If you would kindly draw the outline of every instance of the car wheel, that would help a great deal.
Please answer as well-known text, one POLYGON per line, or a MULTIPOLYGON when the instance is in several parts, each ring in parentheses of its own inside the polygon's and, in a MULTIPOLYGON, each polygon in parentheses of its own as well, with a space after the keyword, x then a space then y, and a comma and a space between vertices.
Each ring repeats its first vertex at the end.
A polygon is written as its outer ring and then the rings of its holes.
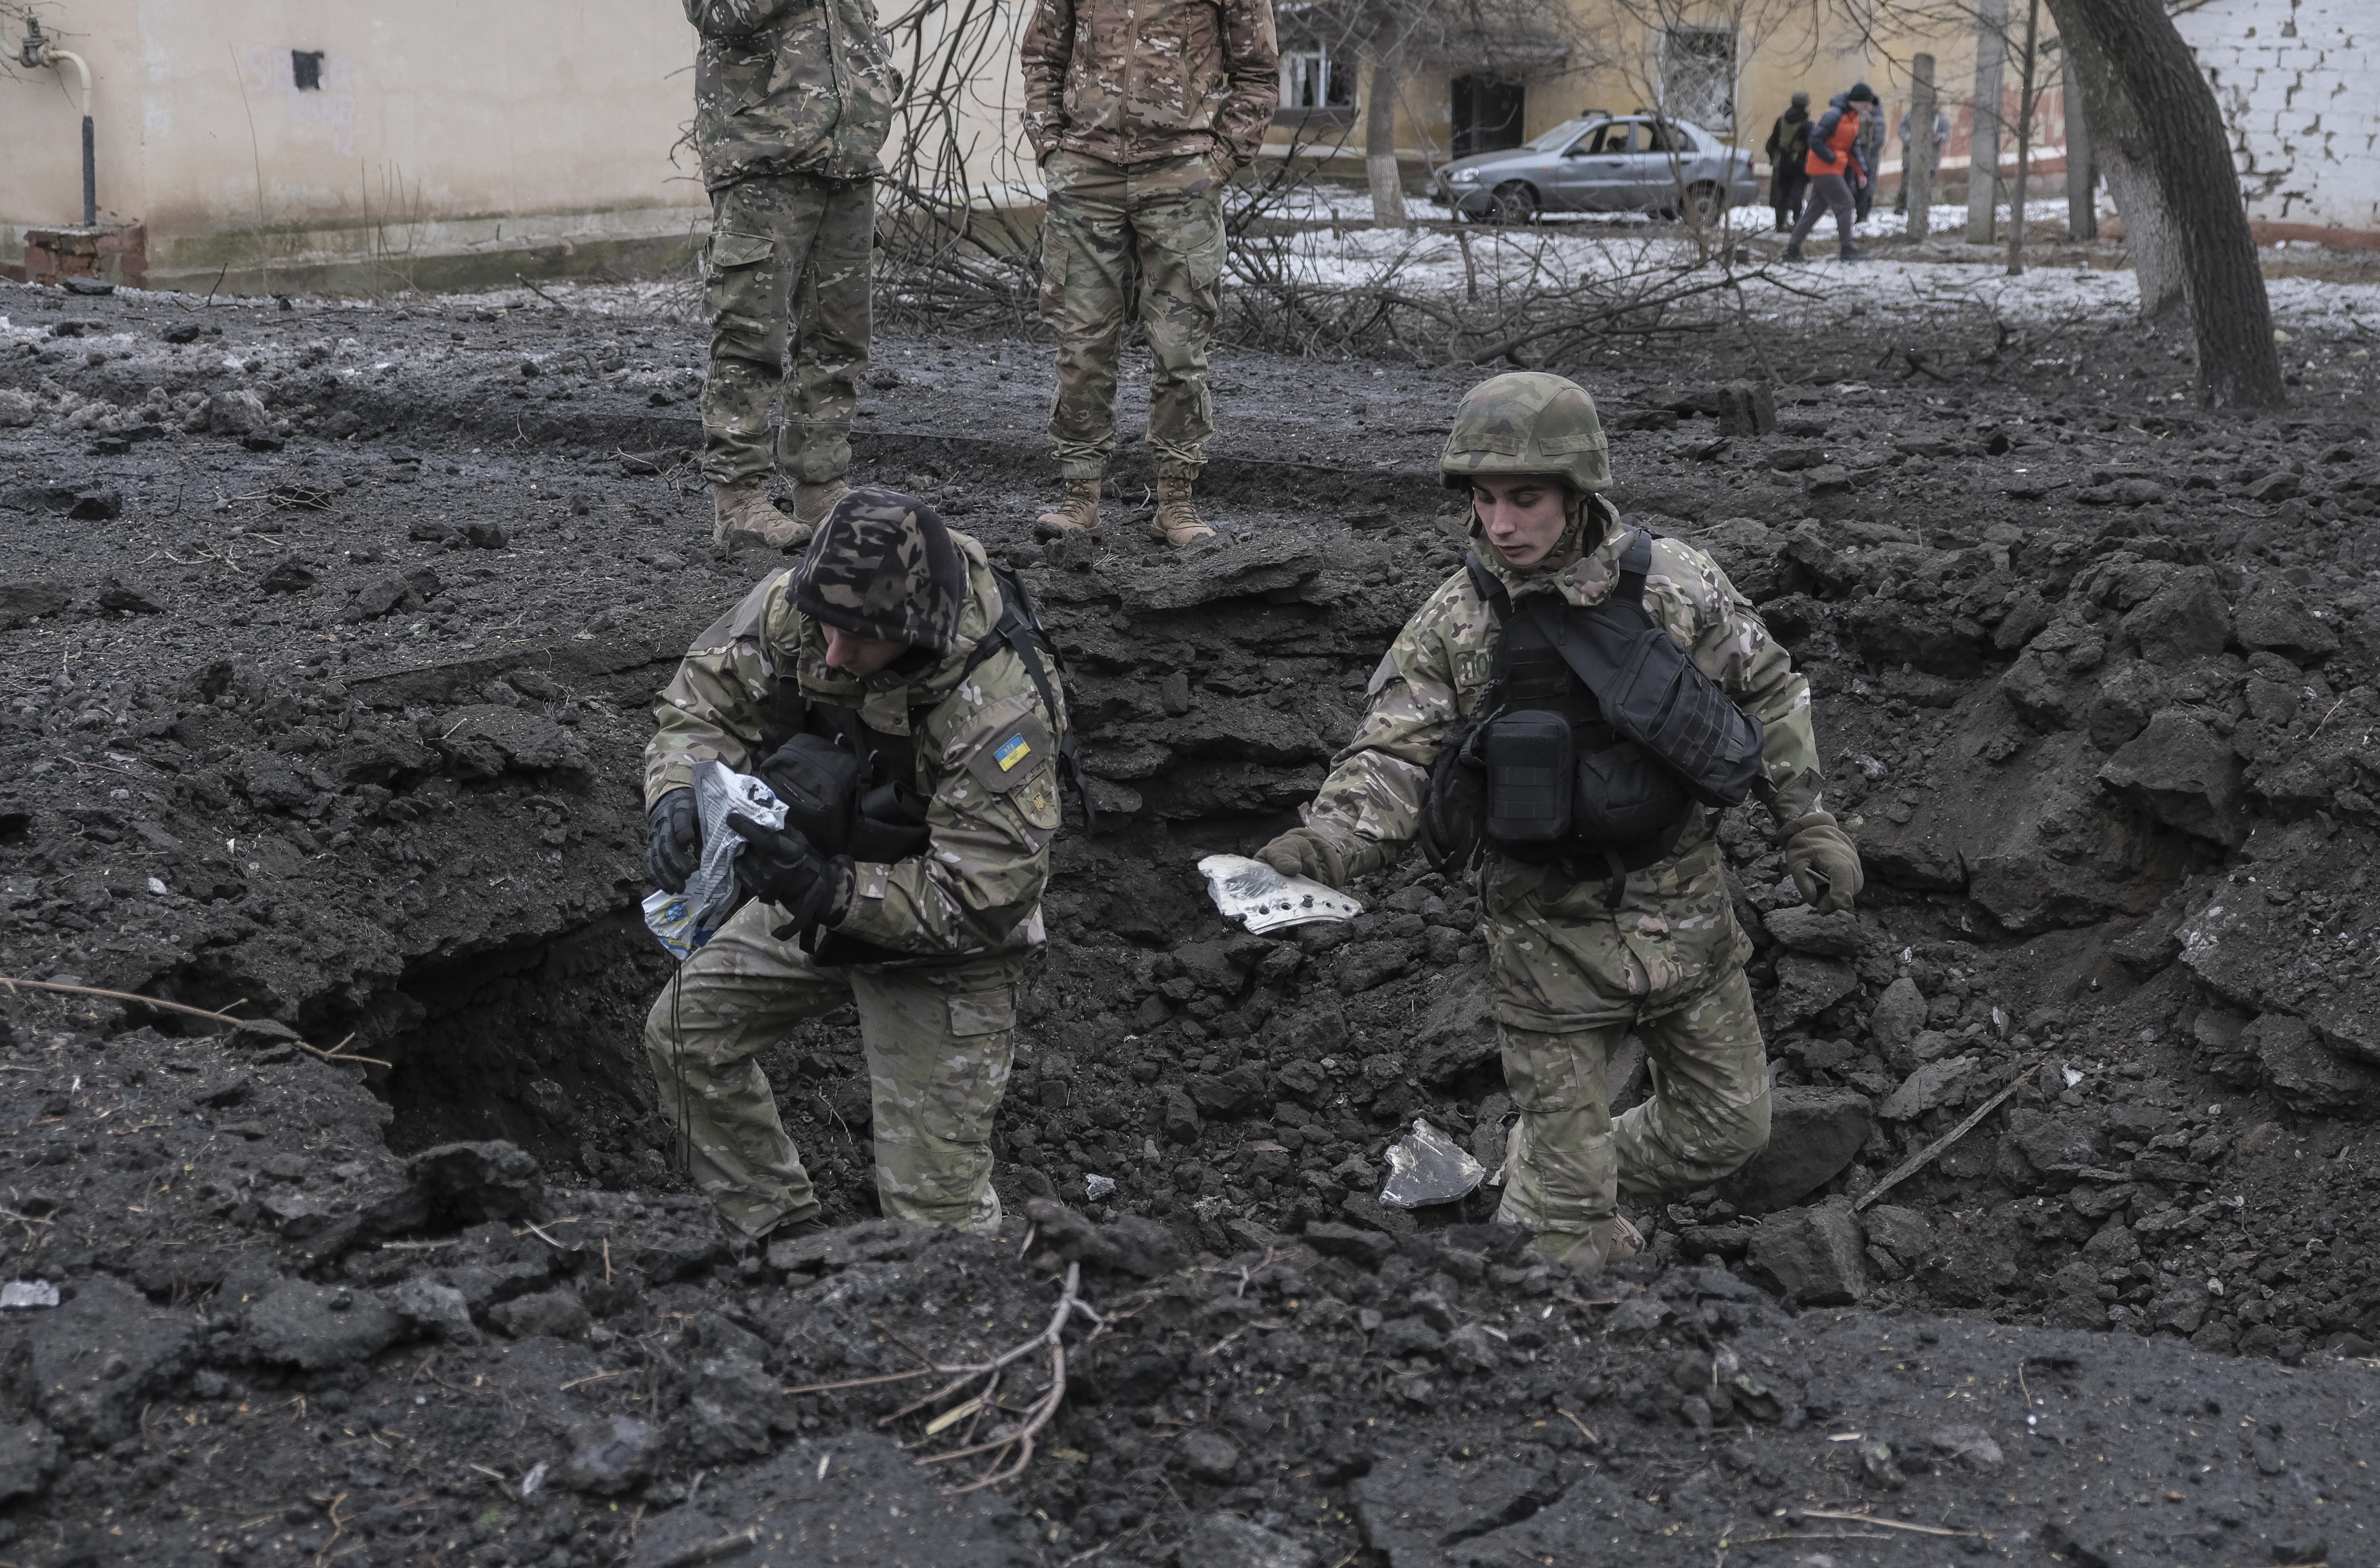
POLYGON ((1490 214, 1495 222, 1505 224, 1520 224, 1534 222, 1539 211, 1536 191, 1524 182, 1513 180, 1497 187, 1491 197, 1490 214))
POLYGON ((1697 225, 1706 227, 1715 225, 1721 220, 1727 206, 1724 192, 1715 183, 1704 182, 1691 187, 1687 193, 1689 208, 1697 225))

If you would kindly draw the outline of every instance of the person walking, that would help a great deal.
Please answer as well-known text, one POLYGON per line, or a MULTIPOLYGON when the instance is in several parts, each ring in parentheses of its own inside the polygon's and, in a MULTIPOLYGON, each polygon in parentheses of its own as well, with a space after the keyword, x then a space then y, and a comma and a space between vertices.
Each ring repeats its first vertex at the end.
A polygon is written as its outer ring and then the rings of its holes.
POLYGON ((1822 205, 1835 216, 1842 261, 1860 260, 1860 254, 1853 245, 1854 188, 1868 178, 1856 151, 1863 119, 1876 113, 1876 100, 1871 88, 1862 81, 1831 100, 1828 111, 1811 128, 1809 145, 1809 192, 1802 213, 1791 232, 1783 258, 1791 262, 1803 260, 1803 242, 1817 220, 1822 205))
POLYGON ((1826 809, 1806 680, 1715 561, 1692 545, 1627 526, 1602 493, 1614 478, 1593 399, 1573 381, 1545 372, 1515 372, 1487 380, 1462 399, 1439 460, 1443 482, 1469 498, 1471 553, 1403 626, 1371 680, 1369 709, 1296 826, 1259 850, 1274 869, 1338 885, 1391 863, 1415 838, 1449 881, 1475 877, 1486 929, 1489 1010, 1516 1111, 1497 1220, 1530 1230, 1541 1257, 1585 1269, 1636 1251, 1642 1238, 1617 1209, 1621 1197, 1647 1209, 1728 1176, 1767 1144, 1771 1116, 1766 1055, 1744 965, 1753 949, 1734 914, 1710 808, 1755 798, 1768 810, 1786 875, 1817 913, 1851 908, 1864 882, 1857 848, 1826 809), (1606 1061, 1632 1031, 1646 1042, 1654 1097, 1615 1119, 1609 1114, 1606 1061))
POLYGON ((1041 955, 1050 843, 1062 823, 1059 784, 1067 716, 1052 657, 1020 591, 992 567, 981 546, 908 494, 861 486, 832 507, 800 563, 765 577, 688 651, 655 709, 659 728, 644 756, 648 868, 662 889, 681 893, 704 857, 696 772, 711 762, 760 777, 788 811, 782 829, 730 814, 724 826, 746 841, 733 863, 747 901, 684 961, 650 1008, 643 1038, 679 1161, 740 1247, 822 1229, 822 1205, 782 1121, 760 1056, 797 1023, 856 1003, 871 1092, 876 1198, 885 1218, 991 1235, 1001 1223, 989 1139, 1012 1066, 1018 985, 1041 955))
POLYGON ((845 489, 857 380, 869 354, 874 185, 897 90, 897 74, 868 0, 824 0, 800 6, 754 5, 748 0, 684 0, 686 15, 698 31, 694 139, 714 210, 703 302, 711 344, 702 395, 702 473, 712 488, 714 543, 724 549, 799 548, 845 489), (793 479, 792 517, 771 501, 768 481, 777 472, 793 479), (783 424, 771 433, 771 408, 783 395, 783 424))
POLYGON ((1023 127, 1039 160, 1047 188, 1040 311, 1057 337, 1056 386, 1050 430, 1059 458, 1065 500, 1037 521, 1039 535, 1099 534, 1099 492, 1116 448, 1115 396, 1120 343, 1136 271, 1138 315, 1152 361, 1148 435, 1158 485, 1152 535, 1177 549, 1215 537, 1195 512, 1194 492, 1214 422, 1207 370, 1226 251, 1220 192, 1233 173, 1255 161, 1280 95, 1278 53, 1270 0, 1038 0, 1022 38, 1023 127))
POLYGON ((1810 123, 1808 91, 1794 91, 1788 110, 1774 122, 1764 150, 1771 167, 1771 202, 1775 214, 1774 232, 1786 232, 1801 212, 1807 179, 1804 170, 1810 123))
POLYGON ((1879 107, 1870 104, 1863 112, 1855 151, 1864 175, 1855 191, 1855 222, 1865 223, 1869 216, 1880 176, 1885 133, 1883 115, 1879 107))

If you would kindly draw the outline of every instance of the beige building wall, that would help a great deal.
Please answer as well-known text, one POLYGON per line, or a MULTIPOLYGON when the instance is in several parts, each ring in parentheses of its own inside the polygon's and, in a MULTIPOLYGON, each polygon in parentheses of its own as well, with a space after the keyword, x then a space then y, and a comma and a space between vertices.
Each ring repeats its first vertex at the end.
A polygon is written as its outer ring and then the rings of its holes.
MULTIPOLYGON (((689 115, 694 35, 678 6, 664 0, 55 0, 40 7, 44 30, 91 66, 101 217, 146 223, 152 283, 249 290, 308 287, 333 281, 380 286, 508 281, 514 271, 583 271, 685 247, 707 225, 708 207, 689 147, 672 151, 689 115), (298 88, 292 51, 322 52, 319 89, 298 88)), ((23 229, 79 219, 79 111, 58 72, 18 72, 0 91, 0 262, 18 259, 23 229)))

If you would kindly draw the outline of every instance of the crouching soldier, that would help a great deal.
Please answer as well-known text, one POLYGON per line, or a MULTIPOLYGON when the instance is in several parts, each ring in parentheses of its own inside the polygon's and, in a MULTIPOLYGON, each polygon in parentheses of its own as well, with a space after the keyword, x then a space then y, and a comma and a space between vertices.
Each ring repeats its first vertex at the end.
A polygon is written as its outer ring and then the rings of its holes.
POLYGON ((1498 1218, 1535 1231, 1539 1253, 1575 1265, 1632 1253, 1642 1239, 1617 1209, 1670 1200, 1728 1176, 1766 1145, 1770 1119, 1765 1054, 1743 968, 1751 945, 1733 917, 1707 808, 1758 797, 1772 814, 1793 882, 1820 912, 1848 908, 1863 883, 1855 847, 1825 810, 1806 682, 1717 564, 1695 549, 1626 527, 1600 492, 1611 483, 1608 449, 1590 396, 1567 379, 1534 372, 1502 375, 1475 387, 1461 404, 1440 461, 1445 483, 1470 492, 1473 553, 1408 622, 1372 678, 1369 712, 1302 820, 1262 851, 1275 868, 1339 885, 1389 862, 1416 836, 1442 871, 1477 869, 1502 1067, 1518 1111, 1498 1218), (1614 1123, 1605 1078, 1608 1054, 1633 1030, 1646 1042, 1655 1092, 1614 1123))
POLYGON ((798 564, 767 577, 695 643, 665 692, 645 762, 649 866, 661 887, 680 891, 701 860, 693 769, 707 758, 765 778, 788 809, 783 831, 732 815, 727 824, 747 841, 735 863, 749 901, 686 961, 650 1009, 645 1039, 680 1158, 736 1236, 754 1242, 819 1228, 821 1207, 756 1058, 796 1023, 856 1002, 870 1082, 878 1198, 885 1216, 990 1235, 1001 1221, 988 1137, 1010 1071, 1018 984, 1044 945, 1041 900, 1061 813, 1057 765, 1066 721, 1053 658, 1021 590, 926 504, 887 489, 861 487, 834 504, 798 564))

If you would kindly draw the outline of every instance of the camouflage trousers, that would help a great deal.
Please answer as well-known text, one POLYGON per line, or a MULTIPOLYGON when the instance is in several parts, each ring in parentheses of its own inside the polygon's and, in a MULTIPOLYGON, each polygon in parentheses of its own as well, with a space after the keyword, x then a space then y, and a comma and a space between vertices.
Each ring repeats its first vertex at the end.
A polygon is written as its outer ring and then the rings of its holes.
POLYGON ((1642 1206, 1670 1200, 1730 1175, 1767 1143, 1770 1106, 1765 1052, 1742 966, 1751 946, 1733 918, 1715 844, 1708 842, 1631 877, 1616 910, 1602 881, 1573 883, 1559 873, 1494 859, 1484 876, 1492 1004, 1506 1080, 1518 1113, 1504 1166, 1505 1192, 1496 1218, 1537 1232, 1536 1251, 1560 1262, 1598 1260, 1609 1248, 1620 1192, 1642 1206), (1645 1041, 1654 1093, 1613 1123, 1607 1074, 1609 1055, 1632 1031, 1645 1041))
POLYGON ((1201 154, 1119 165, 1062 150, 1050 154, 1043 166, 1050 194, 1042 230, 1044 268, 1039 309, 1058 338, 1057 384, 1050 429, 1066 479, 1103 477, 1116 447, 1115 403, 1120 345, 1135 268, 1138 275, 1138 314, 1153 363, 1148 437, 1160 477, 1196 477, 1212 428, 1211 400, 1207 382, 1208 353, 1218 318, 1225 244, 1220 193, 1224 183, 1213 158, 1201 154))
POLYGON ((851 465, 849 437, 856 400, 856 380, 867 362, 871 332, 870 268, 873 230, 873 182, 787 175, 745 180, 716 192, 703 308, 711 328, 710 356, 703 392, 704 476, 715 484, 765 476, 773 468, 812 484, 841 477, 851 465), (783 392, 783 425, 771 438, 771 409, 783 392), (794 364, 789 381, 783 365, 790 346, 794 364))
POLYGON ((814 1219, 821 1211, 808 1174, 780 1119, 771 1081, 755 1058, 801 1021, 856 1002, 870 1083, 875 1173, 880 1206, 887 1218, 995 1235, 1002 1211, 991 1186, 990 1132, 1012 1068, 1016 988, 1029 960, 1016 957, 934 968, 819 967, 795 944, 769 935, 781 911, 754 900, 682 965, 648 1014, 645 1041, 675 1142, 692 1178, 734 1231, 757 1238, 782 1223, 814 1219))

